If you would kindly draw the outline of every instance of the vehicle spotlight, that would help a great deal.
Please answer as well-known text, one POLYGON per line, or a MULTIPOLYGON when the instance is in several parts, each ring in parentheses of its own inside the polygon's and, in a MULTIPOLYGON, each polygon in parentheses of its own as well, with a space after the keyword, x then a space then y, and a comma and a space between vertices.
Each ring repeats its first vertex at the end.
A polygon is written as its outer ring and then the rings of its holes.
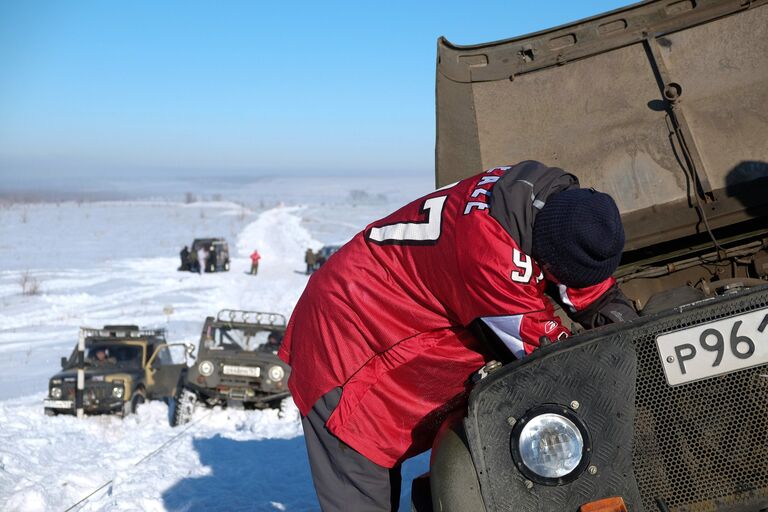
POLYGON ((50 396, 55 399, 60 399, 62 396, 62 389, 58 387, 53 387, 50 392, 50 396))
POLYGON ((118 385, 113 388, 112 392, 112 396, 119 399, 123 398, 124 394, 124 388, 122 385, 118 385))
POLYGON ((212 375, 214 371, 214 366, 212 362, 207 360, 204 360, 199 364, 198 369, 199 373, 204 376, 207 377, 212 375))
POLYGON ((278 382, 282 380, 285 375, 285 371, 282 367, 278 365, 274 365, 269 368, 268 372, 268 376, 271 381, 278 382))
POLYGON ((553 405, 535 408, 528 412, 516 424, 511 441, 512 456, 518 469, 531 481, 547 485, 560 485, 576 479, 588 465, 591 446, 589 434, 581 420, 568 408, 553 405))

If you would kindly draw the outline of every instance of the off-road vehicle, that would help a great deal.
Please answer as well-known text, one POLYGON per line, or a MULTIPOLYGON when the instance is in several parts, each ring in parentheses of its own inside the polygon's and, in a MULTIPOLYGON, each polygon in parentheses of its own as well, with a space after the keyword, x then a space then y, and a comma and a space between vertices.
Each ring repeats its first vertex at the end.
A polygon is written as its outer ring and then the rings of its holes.
POLYGON ((188 270, 194 272, 200 272, 200 265, 198 259, 198 251, 203 248, 208 254, 204 272, 210 272, 229 271, 230 267, 230 258, 228 244, 224 238, 203 238, 194 240, 186 257, 187 261, 183 261, 179 270, 188 270))
POLYGON ((283 398, 289 396, 287 385, 290 368, 276 356, 286 328, 286 316, 275 313, 233 310, 222 310, 215 317, 207 317, 203 327, 195 364, 183 372, 171 420, 173 426, 189 422, 197 403, 211 407, 217 405, 240 405, 250 408, 279 408, 283 398))
POLYGON ((62 369, 49 380, 48 398, 44 400, 45 413, 51 415, 62 413, 74 414, 80 409, 87 414, 112 413, 123 415, 135 412, 138 406, 146 400, 155 399, 167 400, 174 396, 182 369, 187 367, 185 360, 177 363, 172 360, 169 348, 173 346, 184 347, 184 360, 189 350, 184 344, 166 344, 165 329, 142 329, 134 325, 106 325, 101 329, 80 327, 80 341, 70 356, 61 358, 62 369), (82 387, 78 394, 78 373, 82 373, 82 387))
POLYGON ((341 245, 327 245, 320 248, 317 253, 316 258, 315 269, 320 269, 330 257, 342 247, 341 245))
POLYGON ((579 178, 582 186, 610 193, 619 204, 626 232, 625 254, 615 276, 642 316, 637 320, 588 331, 540 348, 522 361, 500 359, 483 367, 470 394, 467 409, 445 424, 433 445, 430 476, 414 481, 412 502, 417 510, 464 511, 768 511, 768 203, 768 6, 766 0, 658 0, 638 4, 564 26, 500 42, 462 47, 438 40, 436 181, 438 188, 486 169, 531 159, 567 169, 579 178))

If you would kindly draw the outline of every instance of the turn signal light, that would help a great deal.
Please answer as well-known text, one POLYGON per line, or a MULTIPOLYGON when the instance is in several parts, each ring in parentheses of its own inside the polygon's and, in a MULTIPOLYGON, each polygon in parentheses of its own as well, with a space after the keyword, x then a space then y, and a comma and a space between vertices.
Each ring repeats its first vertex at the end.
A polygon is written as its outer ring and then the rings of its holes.
POLYGON ((595 501, 585 504, 580 507, 579 512, 629 512, 626 506, 622 497, 612 497, 595 501))

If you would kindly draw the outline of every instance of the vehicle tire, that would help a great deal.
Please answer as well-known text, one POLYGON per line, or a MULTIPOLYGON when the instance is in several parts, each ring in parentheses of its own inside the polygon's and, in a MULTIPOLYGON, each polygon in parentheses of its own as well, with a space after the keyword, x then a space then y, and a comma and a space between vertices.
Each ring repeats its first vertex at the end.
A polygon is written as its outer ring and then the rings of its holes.
POLYGON ((187 388, 182 387, 177 395, 173 400, 174 402, 173 409, 170 416, 170 423, 172 427, 187 424, 192 418, 198 399, 197 395, 194 392, 187 388))
POLYGON ((141 404, 145 403, 146 399, 143 390, 139 390, 133 394, 130 404, 130 411, 133 415, 136 413, 138 408, 141 404))

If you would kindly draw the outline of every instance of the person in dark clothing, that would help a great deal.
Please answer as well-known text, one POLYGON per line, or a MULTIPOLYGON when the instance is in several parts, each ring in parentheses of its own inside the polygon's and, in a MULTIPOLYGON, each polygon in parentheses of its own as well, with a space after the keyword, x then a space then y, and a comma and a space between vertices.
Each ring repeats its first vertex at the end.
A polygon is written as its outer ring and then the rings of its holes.
POLYGON ((180 267, 177 269, 180 271, 188 271, 191 269, 189 260, 190 252, 187 245, 185 245, 179 254, 181 262, 180 267))
POLYGON ((271 352, 276 353, 279 349, 281 345, 283 336, 280 332, 275 331, 271 331, 268 336, 267 341, 261 348, 262 351, 271 352))
POLYGON ((216 272, 217 268, 217 252, 215 246, 211 246, 211 248, 209 252, 208 263, 210 273, 211 272, 216 272))

